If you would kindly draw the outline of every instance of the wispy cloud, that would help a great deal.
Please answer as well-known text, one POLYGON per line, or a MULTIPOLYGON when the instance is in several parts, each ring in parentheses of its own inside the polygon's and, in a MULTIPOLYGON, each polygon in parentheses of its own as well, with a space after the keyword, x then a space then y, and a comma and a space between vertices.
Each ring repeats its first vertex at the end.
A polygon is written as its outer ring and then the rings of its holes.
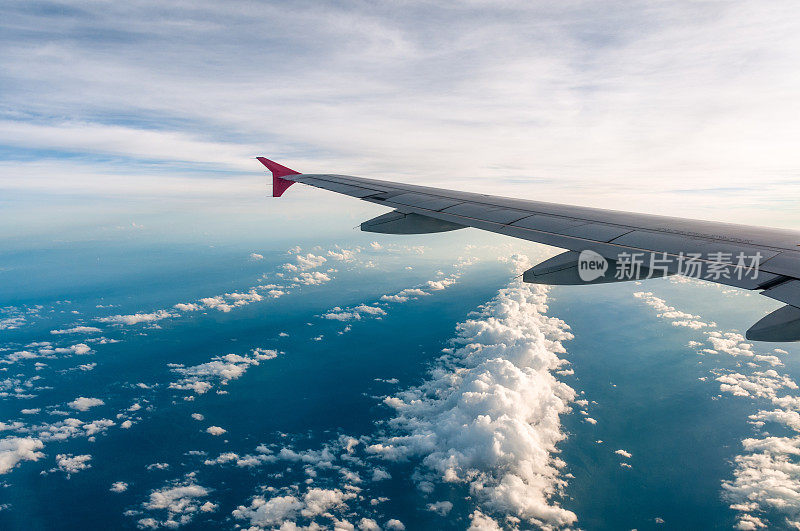
MULTIPOLYGON (((529 180, 555 197, 567 187, 578 201, 613 201, 620 191, 741 189, 731 199, 776 197, 775 190, 797 195, 798 135, 793 112, 800 83, 800 35, 794 2, 727 1, 707 3, 625 3, 477 2, 441 5, 424 1, 410 2, 400 11, 391 4, 301 3, 195 2, 190 8, 145 1, 135 5, 80 2, 46 4, 14 1, 4 9, 0 54, 4 67, 0 80, 0 142, 5 148, 2 187, 37 187, 60 177, 37 166, 42 158, 57 161, 68 175, 71 164, 90 165, 81 183, 107 190, 108 173, 116 186, 171 187, 172 173, 244 179, 260 170, 250 158, 265 151, 305 171, 331 171, 464 184, 483 191, 508 185, 497 179, 516 179, 514 189, 527 194, 529 180)), ((641 207, 665 208, 653 200, 641 207)))

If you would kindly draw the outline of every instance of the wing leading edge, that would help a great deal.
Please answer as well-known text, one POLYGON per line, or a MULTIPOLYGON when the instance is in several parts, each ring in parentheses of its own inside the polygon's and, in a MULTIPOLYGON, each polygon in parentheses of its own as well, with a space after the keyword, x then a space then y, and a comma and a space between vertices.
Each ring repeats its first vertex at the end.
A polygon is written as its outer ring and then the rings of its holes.
POLYGON ((297 182, 382 205, 394 210, 360 224, 363 231, 398 234, 421 234, 472 227, 569 250, 534 267, 522 276, 526 282, 550 284, 577 284, 636 280, 671 274, 679 274, 750 290, 761 290, 762 294, 787 304, 756 323, 747 333, 748 339, 763 341, 800 341, 800 231, 696 220, 575 206, 457 191, 335 174, 302 174, 262 157, 257 158, 273 173, 273 195, 279 197, 288 187, 297 182))

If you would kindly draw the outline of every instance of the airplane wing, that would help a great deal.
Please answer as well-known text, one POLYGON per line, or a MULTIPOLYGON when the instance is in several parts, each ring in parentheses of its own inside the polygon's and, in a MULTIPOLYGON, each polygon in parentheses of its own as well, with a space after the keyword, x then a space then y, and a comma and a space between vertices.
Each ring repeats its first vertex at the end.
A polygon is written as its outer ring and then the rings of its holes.
POLYGON ((747 339, 762 341, 800 341, 800 231, 677 218, 510 198, 334 174, 302 174, 262 157, 257 159, 273 173, 273 195, 279 198, 288 187, 297 182, 354 197, 391 208, 391 212, 361 223, 361 231, 396 234, 433 233, 472 227, 569 250, 534 267, 522 275, 525 282, 549 284, 586 284, 635 280, 677 274, 760 292, 786 305, 760 320, 747 331, 747 339))

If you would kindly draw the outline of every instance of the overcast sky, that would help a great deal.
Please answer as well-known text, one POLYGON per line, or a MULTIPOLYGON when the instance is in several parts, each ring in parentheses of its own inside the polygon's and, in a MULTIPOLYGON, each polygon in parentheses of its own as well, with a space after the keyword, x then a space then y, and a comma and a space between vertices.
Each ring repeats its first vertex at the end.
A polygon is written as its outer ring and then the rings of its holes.
MULTIPOLYGON (((146 193, 213 194, 262 189, 265 177, 253 156, 266 155, 300 171, 341 173, 635 210, 693 212, 708 201, 761 209, 768 224, 785 224, 797 210, 800 158, 800 15, 796 1, 608 2, 497 1, 409 2, 95 1, 50 2, 4 1, 0 22, 0 190, 29 193, 52 192, 63 188, 93 194, 146 193)), ((726 218, 718 211, 704 217, 726 218)))

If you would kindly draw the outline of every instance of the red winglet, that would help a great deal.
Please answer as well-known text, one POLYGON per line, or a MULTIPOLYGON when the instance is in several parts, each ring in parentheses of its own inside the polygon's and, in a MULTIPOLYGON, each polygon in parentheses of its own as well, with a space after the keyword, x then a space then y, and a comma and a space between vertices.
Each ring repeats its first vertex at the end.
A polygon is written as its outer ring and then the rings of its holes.
POLYGON ((257 157, 257 160, 265 166, 272 172, 273 178, 273 197, 280 197, 295 181, 282 178, 289 175, 300 175, 300 173, 272 161, 263 157, 257 157))

